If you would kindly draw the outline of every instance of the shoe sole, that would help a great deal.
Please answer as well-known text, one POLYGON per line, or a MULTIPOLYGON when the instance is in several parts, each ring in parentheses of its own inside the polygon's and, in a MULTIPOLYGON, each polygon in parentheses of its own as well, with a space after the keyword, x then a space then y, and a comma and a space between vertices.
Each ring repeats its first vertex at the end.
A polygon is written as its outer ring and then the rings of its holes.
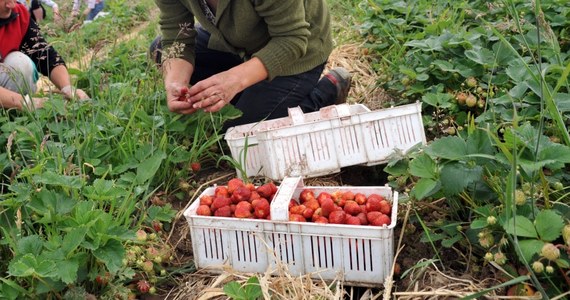
POLYGON ((341 104, 345 103, 351 86, 352 77, 351 74, 344 68, 340 67, 331 70, 330 73, 332 73, 336 74, 336 77, 339 78, 346 79, 346 83, 347 83, 346 87, 341 88, 338 95, 337 94, 337 99, 334 104, 341 104))

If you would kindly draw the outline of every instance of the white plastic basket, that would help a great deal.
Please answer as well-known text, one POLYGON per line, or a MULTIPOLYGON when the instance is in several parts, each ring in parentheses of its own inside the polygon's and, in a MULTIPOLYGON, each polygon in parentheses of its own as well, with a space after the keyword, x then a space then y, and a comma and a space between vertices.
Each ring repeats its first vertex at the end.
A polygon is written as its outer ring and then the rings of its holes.
MULTIPOLYGON (((269 120, 237 126, 228 129, 224 137, 230 148, 232 158, 242 164, 248 177, 260 175, 266 175, 265 168, 275 169, 272 162, 275 155, 259 145, 257 135, 263 132, 279 132, 284 129, 302 125, 319 128, 325 131, 321 138, 328 140, 334 137, 331 130, 331 124, 327 121, 371 111, 365 106, 360 104, 342 105, 325 107, 318 111, 304 114, 299 107, 290 108, 288 117, 269 120)), ((287 175, 296 175, 317 176, 341 170, 337 165, 336 149, 326 143, 321 143, 326 147, 310 153, 320 156, 318 161, 311 161, 300 157, 293 140, 291 139, 291 145, 284 145, 285 149, 280 149, 280 155, 284 153, 283 163, 293 166, 288 170, 287 175), (306 172, 295 171, 302 169, 306 172), (319 172, 320 168, 326 171, 319 172)), ((361 158, 353 157, 347 162, 354 164, 367 162, 361 158)), ((267 176, 276 180, 280 180, 286 176, 275 177, 267 176)), ((241 176, 240 170, 236 169, 237 175, 241 176)))
POLYGON ((421 103, 410 104, 373 111, 361 104, 348 105, 344 104, 325 107, 318 111, 304 114, 299 107, 290 108, 288 117, 233 127, 229 129, 225 136, 234 159, 243 162, 243 152, 247 142, 248 148, 244 166, 247 176, 263 175, 274 180, 280 180, 287 176, 315 177, 339 172, 342 167, 364 164, 369 166, 387 162, 390 156, 398 151, 405 152, 416 145, 426 143, 421 113, 421 103))
MULTIPOLYGON (((214 273, 222 272, 225 265, 242 272, 264 272, 274 270, 278 265, 286 265, 288 272, 295 276, 309 274, 315 278, 331 281, 341 278, 345 284, 355 286, 378 286, 382 284, 391 269, 394 257, 393 246, 393 231, 397 221, 398 193, 393 191, 388 187, 304 187, 300 177, 287 177, 282 182, 271 206, 272 220, 243 219, 202 216, 195 215, 199 200, 192 204, 184 213, 190 228, 195 264, 197 268, 214 273), (337 190, 363 193, 367 196, 373 193, 379 194, 392 202, 391 224, 382 227, 330 224, 320 224, 308 222, 288 222, 288 205, 291 197, 298 199, 300 192, 305 188, 313 189, 316 194, 325 191, 330 193, 337 190)), ((202 194, 213 194, 215 188, 209 188, 202 194)))
POLYGON ((329 106, 321 109, 321 116, 326 116, 318 120, 306 120, 298 108, 290 108, 291 124, 277 129, 267 130, 260 130, 256 135, 260 151, 263 155, 261 162, 264 168, 264 175, 275 180, 279 180, 287 176, 297 176, 314 177, 339 172, 342 167, 362 164, 373 165, 387 162, 391 154, 397 151, 405 152, 417 144, 426 144, 421 113, 421 102, 373 111, 353 109, 344 105, 329 106), (323 113, 324 109, 329 112, 323 113))

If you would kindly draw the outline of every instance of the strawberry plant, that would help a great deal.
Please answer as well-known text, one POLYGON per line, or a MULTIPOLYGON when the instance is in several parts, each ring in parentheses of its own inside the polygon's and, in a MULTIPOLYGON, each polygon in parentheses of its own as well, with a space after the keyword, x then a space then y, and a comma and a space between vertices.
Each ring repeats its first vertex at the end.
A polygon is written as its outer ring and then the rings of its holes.
POLYGON ((237 282, 233 281, 228 283, 223 286, 223 290, 226 295, 231 299, 236 300, 254 300, 263 298, 262 290, 259 284, 259 279, 255 276, 251 276, 242 286, 237 282))

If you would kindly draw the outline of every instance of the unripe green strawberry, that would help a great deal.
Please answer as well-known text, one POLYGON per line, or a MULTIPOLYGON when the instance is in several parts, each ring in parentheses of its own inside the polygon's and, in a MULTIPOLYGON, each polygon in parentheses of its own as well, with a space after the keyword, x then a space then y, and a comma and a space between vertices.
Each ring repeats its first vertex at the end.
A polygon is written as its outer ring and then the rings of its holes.
POLYGON ((481 246, 485 248, 489 248, 494 245, 494 238, 492 234, 490 232, 486 231, 483 231, 479 233, 479 242, 481 246))
POLYGON ((560 256, 560 251, 554 244, 550 243, 547 243, 542 247, 541 252, 541 256, 542 256, 551 261, 553 261, 557 260, 560 256))
POLYGON ((156 288, 153 286, 149 288, 149 294, 153 295, 156 294, 156 288))
POLYGON ((184 181, 180 181, 179 184, 179 188, 184 191, 188 191, 191 187, 191 186, 188 182, 184 181))
POLYGON ((554 272, 554 268, 552 266, 548 265, 545 269, 547 273, 552 274, 554 272))
POLYGON ((492 216, 488 216, 487 218, 487 222, 489 225, 493 225, 496 224, 496 217, 492 216))
POLYGON ((137 240, 142 242, 145 241, 146 241, 147 237, 147 233, 143 230, 138 230, 136 233, 137 240))
POLYGON ((469 93, 467 97, 465 102, 468 107, 475 107, 473 106, 477 105, 477 98, 473 95, 469 93))
POLYGON ((544 271, 544 267, 543 263, 539 261, 535 261, 532 265, 532 269, 537 273, 542 273, 544 271))
POLYGON ((522 190, 518 190, 518 188, 515 192, 515 204, 520 206, 526 204, 527 200, 527 198, 525 194, 522 190))
POLYGON ((505 264, 507 259, 503 252, 498 252, 494 254, 494 260, 497 264, 501 265, 505 264))
POLYGON ((468 77, 465 82, 468 87, 473 88, 477 86, 477 79, 473 77, 468 77))
POLYGON ((154 268, 153 262, 149 260, 145 261, 144 261, 141 267, 142 267, 143 270, 148 273, 149 272, 153 271, 153 266, 154 268))
POLYGON ((494 258, 493 254, 491 252, 487 252, 484 257, 485 261, 488 261, 489 262, 493 260, 494 258))

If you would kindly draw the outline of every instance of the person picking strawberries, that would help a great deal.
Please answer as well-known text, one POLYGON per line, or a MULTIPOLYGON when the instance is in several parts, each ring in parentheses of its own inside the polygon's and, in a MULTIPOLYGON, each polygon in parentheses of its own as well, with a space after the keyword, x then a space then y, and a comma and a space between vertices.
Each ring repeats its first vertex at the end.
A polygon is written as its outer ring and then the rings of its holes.
POLYGON ((37 88, 36 83, 39 77, 38 71, 43 75, 48 76, 50 80, 61 92, 67 99, 77 98, 82 100, 89 98, 85 92, 72 86, 69 73, 63 60, 53 47, 45 41, 36 22, 32 20, 29 12, 26 6, 13 0, 0 0, 0 104, 3 108, 32 109, 42 107, 47 99, 32 97, 37 88))
POLYGON ((163 34, 152 43, 151 54, 162 67, 166 92, 167 104, 170 111, 183 114, 191 114, 199 110, 214 113, 230 103, 244 113, 238 118, 227 121, 224 125, 226 129, 233 126, 287 116, 289 107, 299 106, 306 112, 314 111, 326 106, 345 102, 351 83, 350 73, 345 68, 335 68, 325 75, 321 76, 333 47, 329 10, 326 0, 242 0, 238 1, 222 0, 154 0, 160 10, 160 27, 163 34))

